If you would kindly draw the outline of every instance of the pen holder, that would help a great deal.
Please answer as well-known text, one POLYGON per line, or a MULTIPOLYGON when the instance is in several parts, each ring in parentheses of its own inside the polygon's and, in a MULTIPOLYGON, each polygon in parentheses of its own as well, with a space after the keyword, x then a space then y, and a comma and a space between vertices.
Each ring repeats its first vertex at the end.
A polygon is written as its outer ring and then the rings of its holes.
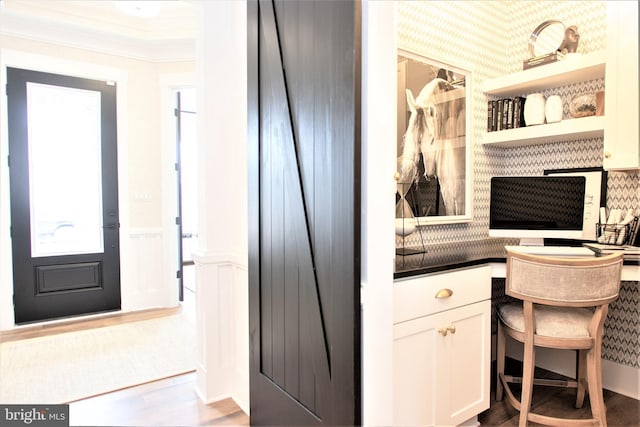
POLYGON ((632 231, 636 229, 638 218, 636 217, 631 223, 625 224, 606 224, 596 223, 596 236, 598 243, 616 245, 622 245, 631 244, 633 238, 632 231))

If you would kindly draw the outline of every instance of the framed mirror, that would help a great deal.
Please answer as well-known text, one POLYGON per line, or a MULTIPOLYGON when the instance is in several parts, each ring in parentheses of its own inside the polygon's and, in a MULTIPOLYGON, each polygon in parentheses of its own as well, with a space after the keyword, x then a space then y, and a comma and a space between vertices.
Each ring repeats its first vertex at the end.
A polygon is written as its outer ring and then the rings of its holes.
POLYGON ((565 26, 561 21, 555 20, 548 20, 539 25, 532 33, 529 40, 529 53, 531 58, 540 56, 555 52, 561 49, 565 38, 565 26))
POLYGON ((419 225, 464 222, 471 222, 471 145, 470 141, 471 125, 471 73, 467 70, 404 50, 398 50, 397 62, 398 68, 397 97, 397 169, 396 218, 413 219, 419 225))

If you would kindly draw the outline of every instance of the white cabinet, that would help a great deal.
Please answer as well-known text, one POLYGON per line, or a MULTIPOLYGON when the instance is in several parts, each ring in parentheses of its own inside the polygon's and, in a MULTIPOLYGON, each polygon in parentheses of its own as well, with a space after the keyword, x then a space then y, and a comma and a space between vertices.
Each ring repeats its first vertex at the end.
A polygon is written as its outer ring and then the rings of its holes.
POLYGON ((490 354, 491 266, 481 266, 394 282, 394 340, 393 349, 394 425, 410 426, 414 425, 429 426, 457 425, 472 418, 489 407, 490 381, 490 354))
MULTIPOLYGON (((606 57, 604 52, 596 52, 514 73, 485 81, 482 91, 487 95, 506 97, 511 97, 551 88, 605 77, 605 69, 606 57)), ((482 143, 488 145, 509 147, 523 145, 549 143, 565 140, 573 140, 600 137, 604 135, 605 117, 591 117, 567 119, 560 122, 484 133, 482 143)), ((609 109, 605 100, 605 115, 609 109)))
POLYGON ((634 169, 640 167, 640 148, 638 119, 639 115, 639 109, 638 26, 638 1, 615 1, 607 3, 607 45, 605 89, 605 114, 604 151, 603 168, 608 169, 634 169))

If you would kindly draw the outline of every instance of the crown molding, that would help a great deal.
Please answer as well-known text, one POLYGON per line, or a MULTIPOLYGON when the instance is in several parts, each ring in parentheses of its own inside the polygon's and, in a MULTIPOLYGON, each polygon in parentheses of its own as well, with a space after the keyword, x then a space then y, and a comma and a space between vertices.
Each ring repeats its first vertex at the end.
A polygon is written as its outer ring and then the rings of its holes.
POLYGON ((95 52, 151 62, 168 62, 191 61, 195 60, 196 53, 195 44, 195 37, 179 36, 160 39, 144 39, 116 33, 44 19, 34 16, 29 17, 6 10, 0 9, 0 36, 14 37, 43 43, 52 44, 95 52))

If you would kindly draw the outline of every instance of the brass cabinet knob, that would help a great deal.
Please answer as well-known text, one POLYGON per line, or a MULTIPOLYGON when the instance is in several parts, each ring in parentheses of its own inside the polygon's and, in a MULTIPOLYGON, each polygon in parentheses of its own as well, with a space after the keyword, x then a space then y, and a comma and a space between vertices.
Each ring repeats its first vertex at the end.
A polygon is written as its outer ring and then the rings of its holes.
POLYGON ((456 330, 456 329, 455 325, 451 325, 441 328, 439 328, 438 331, 442 336, 447 336, 448 333, 455 334, 456 330))
POLYGON ((608 159, 611 158, 612 155, 611 152, 607 151, 604 153, 604 157, 608 159))
POLYGON ((436 293, 435 298, 440 299, 448 298, 452 296, 453 295, 453 291, 451 289, 445 288, 440 290, 436 293))

